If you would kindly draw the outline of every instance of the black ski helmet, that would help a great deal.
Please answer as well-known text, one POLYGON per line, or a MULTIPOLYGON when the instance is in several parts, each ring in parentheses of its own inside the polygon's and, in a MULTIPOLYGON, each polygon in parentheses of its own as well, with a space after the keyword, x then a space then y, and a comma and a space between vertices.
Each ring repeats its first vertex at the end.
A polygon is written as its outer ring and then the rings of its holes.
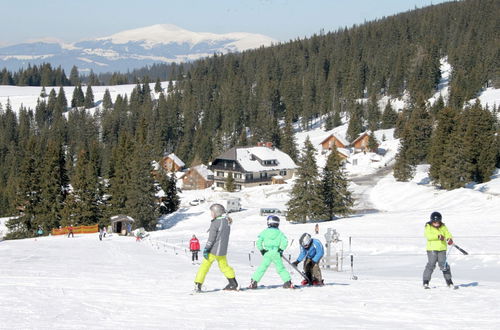
POLYGON ((214 204, 210 206, 210 211, 212 211, 215 219, 220 216, 221 216, 226 213, 226 211, 223 205, 219 204, 214 204))
POLYGON ((271 215, 267 217, 267 226, 269 227, 278 228, 280 223, 280 221, 279 217, 272 215, 271 215))
POLYGON ((301 246, 307 249, 311 245, 312 239, 311 235, 307 233, 305 233, 300 237, 299 242, 301 246))
POLYGON ((431 222, 442 222, 442 215, 438 212, 436 211, 431 213, 430 218, 431 222))

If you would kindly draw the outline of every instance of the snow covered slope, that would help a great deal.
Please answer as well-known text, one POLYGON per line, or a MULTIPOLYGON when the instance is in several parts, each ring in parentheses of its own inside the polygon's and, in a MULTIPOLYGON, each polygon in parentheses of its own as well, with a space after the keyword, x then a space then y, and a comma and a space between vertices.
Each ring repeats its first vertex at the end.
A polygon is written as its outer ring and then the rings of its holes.
MULTIPOLYGON (((500 316, 497 311, 500 293, 500 249, 498 243, 500 236, 500 198, 497 194, 500 181, 499 175, 480 189, 461 189, 449 192, 437 190, 426 184, 425 168, 420 167, 415 180, 408 183, 396 183, 391 175, 384 178, 372 189, 371 199, 380 212, 319 224, 321 241, 328 227, 335 228, 343 241, 344 256, 348 256, 350 236, 354 258, 354 273, 360 279, 353 281, 347 257, 342 272, 323 270, 326 286, 293 290, 279 288, 239 292, 214 292, 190 295, 198 265, 192 265, 187 247, 191 234, 196 234, 204 246, 209 225, 208 205, 228 194, 208 190, 184 192, 182 196, 182 208, 171 217, 173 226, 169 229, 151 233, 148 239, 138 242, 128 237, 111 236, 99 242, 97 234, 77 235, 73 238, 53 237, 0 242, 0 328, 97 329, 101 328, 140 329, 375 329, 495 329, 500 323, 500 316), (422 290, 421 277, 426 261, 423 227, 430 213, 439 209, 457 244, 469 251, 469 257, 452 250, 448 259, 458 291, 447 289, 439 269, 434 272, 430 290, 422 290), (188 206, 188 200, 204 196, 208 202, 192 207, 188 206)), ((258 215, 261 207, 282 207, 288 198, 287 184, 247 189, 234 195, 242 198, 243 211, 231 214, 233 220, 228 259, 241 286, 247 286, 261 256, 253 246, 257 235, 265 226, 265 217, 258 215)), ((313 224, 292 224, 282 221, 281 228, 289 238, 290 246, 284 254, 296 258, 298 251, 297 240, 303 232, 313 232, 313 224)), ((205 288, 209 290, 223 287, 227 282, 214 264, 206 279, 205 288)), ((282 283, 272 266, 259 284, 277 286, 282 283)), ((296 284, 302 279, 292 271, 292 279, 296 284)))

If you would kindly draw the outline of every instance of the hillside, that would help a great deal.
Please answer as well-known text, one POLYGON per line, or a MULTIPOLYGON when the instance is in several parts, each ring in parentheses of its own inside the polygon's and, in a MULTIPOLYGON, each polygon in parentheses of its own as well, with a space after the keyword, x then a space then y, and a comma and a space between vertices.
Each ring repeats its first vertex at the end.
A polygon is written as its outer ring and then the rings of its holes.
MULTIPOLYGON (((438 191, 426 184, 426 174, 421 171, 411 183, 396 183, 391 175, 382 178, 372 191, 371 198, 380 212, 320 224, 320 241, 327 228, 335 228, 340 234, 345 258, 342 272, 323 270, 326 286, 319 288, 305 288, 300 290, 274 289, 243 292, 215 292, 190 295, 197 266, 191 264, 187 243, 192 234, 197 234, 203 244, 207 241, 208 205, 219 197, 209 190, 182 194, 182 208, 173 215, 177 222, 172 228, 151 233, 147 239, 137 244, 134 238, 112 235, 99 242, 97 234, 6 241, 0 242, 0 280, 2 288, 0 296, 0 324, 8 328, 45 328, 58 329, 107 328, 156 328, 209 329, 231 328, 281 329, 285 328, 308 329, 353 329, 383 328, 388 329, 455 329, 460 328, 493 329, 500 321, 496 308, 500 287, 498 275, 500 271, 499 228, 498 224, 500 183, 498 175, 489 184, 450 192, 438 191), (421 275, 426 261, 423 226, 434 209, 440 211, 457 244, 469 251, 469 256, 460 255, 455 249, 451 251, 448 258, 458 290, 447 289, 439 271, 434 272, 431 290, 422 290, 421 275), (207 203, 191 208, 186 202, 202 194, 208 199, 207 203), (356 281, 352 280, 349 262, 349 237, 351 237, 356 281), (214 306, 223 306, 222 310, 215 312, 214 306), (432 316, 439 312, 439 322, 432 316)), ((238 194, 242 199, 243 211, 234 213, 228 260, 234 268, 240 285, 246 286, 261 257, 252 244, 265 225, 265 217, 257 215, 260 207, 280 205, 286 201, 288 195, 279 193, 280 186, 269 186, 252 189, 238 194)), ((297 257, 297 241, 303 231, 312 232, 313 224, 294 225, 283 220, 280 227, 288 236, 291 243, 285 254, 297 257)), ((227 283, 214 264, 204 284, 207 290, 219 288, 227 283)), ((280 280, 271 266, 260 284, 269 286, 280 285, 280 280)), ((294 283, 301 281, 297 273, 291 273, 294 283)))

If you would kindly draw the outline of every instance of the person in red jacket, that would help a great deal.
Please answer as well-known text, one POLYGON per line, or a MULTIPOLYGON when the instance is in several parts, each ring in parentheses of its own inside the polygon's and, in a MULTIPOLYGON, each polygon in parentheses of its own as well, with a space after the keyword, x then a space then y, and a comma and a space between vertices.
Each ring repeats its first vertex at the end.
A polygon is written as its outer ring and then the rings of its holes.
POLYGON ((194 263, 195 260, 198 261, 198 253, 200 249, 200 245, 199 240, 195 237, 197 236, 193 235, 190 241, 189 247, 191 252, 192 252, 192 262, 194 263))

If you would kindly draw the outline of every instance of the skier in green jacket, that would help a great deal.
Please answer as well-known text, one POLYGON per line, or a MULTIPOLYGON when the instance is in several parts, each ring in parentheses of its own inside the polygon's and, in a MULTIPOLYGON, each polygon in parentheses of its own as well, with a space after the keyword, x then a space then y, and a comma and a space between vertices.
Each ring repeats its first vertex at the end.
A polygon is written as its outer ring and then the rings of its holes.
POLYGON ((256 245, 263 257, 262 262, 256 270, 252 277, 249 287, 251 289, 257 288, 259 282, 272 262, 275 264, 276 270, 284 283, 282 288, 293 288, 290 275, 284 266, 282 260, 282 254, 288 245, 288 241, 285 235, 278 229, 280 220, 277 216, 270 215, 267 219, 268 228, 260 233, 257 240, 256 245))
POLYGON ((447 263, 446 258, 447 244, 449 245, 453 244, 452 236, 445 225, 442 221, 442 215, 438 212, 433 212, 430 217, 430 221, 426 223, 424 233, 427 240, 427 245, 426 247, 428 260, 423 275, 423 285, 425 289, 429 289, 429 283, 432 274, 437 262, 449 287, 453 287, 453 285, 450 266, 447 263))

